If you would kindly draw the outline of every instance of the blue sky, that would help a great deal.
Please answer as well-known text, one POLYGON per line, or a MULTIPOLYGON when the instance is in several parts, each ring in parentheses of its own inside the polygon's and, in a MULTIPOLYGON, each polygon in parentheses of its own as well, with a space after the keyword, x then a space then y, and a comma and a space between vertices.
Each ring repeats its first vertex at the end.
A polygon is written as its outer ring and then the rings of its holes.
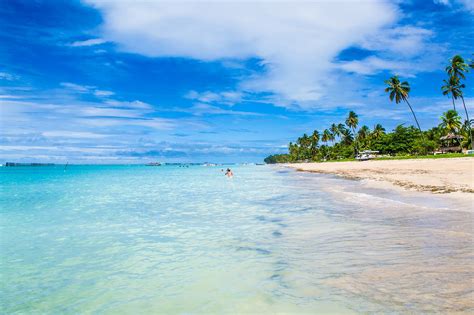
MULTIPOLYGON (((413 124, 406 105, 389 103, 382 82, 394 73, 409 81, 412 87, 411 101, 424 129, 435 126, 442 112, 451 108, 450 100, 440 94, 445 67, 450 57, 457 53, 472 59, 474 36, 474 4, 470 1, 320 1, 316 2, 228 1, 215 2, 109 1, 94 0, 78 1, 34 1, 7 0, 0 2, 0 161, 39 161, 87 163, 139 163, 149 161, 166 161, 173 162, 200 161, 233 162, 260 161, 268 154, 285 152, 287 144, 305 132, 327 128, 333 122, 342 122, 350 109, 359 114, 361 124, 371 126, 380 122, 389 130, 399 124, 413 124)), ((473 73, 468 75, 465 94, 470 111, 474 109, 473 73)))

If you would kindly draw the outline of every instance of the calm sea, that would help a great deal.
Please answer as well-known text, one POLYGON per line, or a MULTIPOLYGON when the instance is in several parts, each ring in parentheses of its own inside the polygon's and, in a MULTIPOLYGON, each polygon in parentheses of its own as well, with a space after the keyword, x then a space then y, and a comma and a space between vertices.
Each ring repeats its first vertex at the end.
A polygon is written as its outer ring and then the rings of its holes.
POLYGON ((122 314, 157 313, 175 314, 270 313, 303 313, 474 312, 474 249, 473 215, 456 203, 434 195, 401 194, 384 190, 363 188, 359 182, 265 166, 235 166, 235 179, 226 179, 219 167, 76 166, 71 164, 66 171, 61 167, 0 167, 1 192, 0 271, 0 314, 70 314, 87 313, 122 314))

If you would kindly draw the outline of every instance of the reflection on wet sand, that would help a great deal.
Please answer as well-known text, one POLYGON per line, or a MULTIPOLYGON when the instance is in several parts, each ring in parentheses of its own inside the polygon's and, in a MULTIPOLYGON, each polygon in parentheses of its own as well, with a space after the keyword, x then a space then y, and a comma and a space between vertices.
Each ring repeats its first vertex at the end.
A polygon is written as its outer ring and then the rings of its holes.
MULTIPOLYGON (((344 302, 352 309, 359 311, 407 311, 411 312, 468 313, 474 312, 474 238, 472 212, 445 209, 446 205, 441 205, 442 211, 435 206, 429 207, 426 203, 422 205, 404 203, 402 195, 374 203, 357 200, 353 195, 358 193, 355 183, 345 183, 335 179, 318 177, 318 186, 326 187, 323 183, 343 185, 331 192, 339 204, 337 208, 326 211, 327 216, 314 218, 310 216, 300 217, 300 227, 306 225, 307 229, 285 233, 293 236, 288 241, 302 244, 292 255, 299 256, 294 262, 294 270, 304 270, 303 274, 295 274, 291 276, 294 280, 298 279, 303 287, 315 285, 326 287, 328 294, 340 294, 348 299, 344 302), (344 197, 345 191, 349 192, 350 199, 344 197)), ((307 195, 308 200, 301 200, 302 204, 311 202, 311 196, 307 195)), ((370 192, 364 191, 364 198, 370 199, 370 192)), ((306 178, 308 186, 315 179, 306 178)))

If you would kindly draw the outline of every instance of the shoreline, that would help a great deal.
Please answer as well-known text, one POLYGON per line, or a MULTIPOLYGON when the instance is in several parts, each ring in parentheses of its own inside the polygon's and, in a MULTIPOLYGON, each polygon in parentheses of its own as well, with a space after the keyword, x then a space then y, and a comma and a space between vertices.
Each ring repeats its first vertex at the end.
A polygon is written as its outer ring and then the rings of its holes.
POLYGON ((342 178, 361 181, 365 185, 369 187, 378 188, 396 189, 402 191, 413 191, 439 195, 443 195, 459 199, 463 199, 472 205, 474 201, 474 158, 466 157, 467 158, 445 159, 428 159, 383 160, 339 162, 329 163, 304 163, 284 164, 284 166, 303 172, 335 175, 342 178))

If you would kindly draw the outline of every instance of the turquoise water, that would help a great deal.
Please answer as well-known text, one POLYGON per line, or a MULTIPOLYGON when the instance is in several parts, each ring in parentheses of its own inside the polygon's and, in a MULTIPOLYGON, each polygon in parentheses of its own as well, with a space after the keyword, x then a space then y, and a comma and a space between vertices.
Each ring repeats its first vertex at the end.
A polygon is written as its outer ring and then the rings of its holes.
POLYGON ((135 313, 199 314, 222 313, 288 313, 473 312, 473 222, 471 213, 462 211, 462 206, 443 198, 403 194, 363 187, 357 182, 263 166, 235 166, 235 179, 226 179, 218 167, 72 166, 64 171, 62 167, 37 167, 1 168, 1 211, 0 312, 4 314, 37 313, 53 314, 102 313, 108 314, 135 313))

